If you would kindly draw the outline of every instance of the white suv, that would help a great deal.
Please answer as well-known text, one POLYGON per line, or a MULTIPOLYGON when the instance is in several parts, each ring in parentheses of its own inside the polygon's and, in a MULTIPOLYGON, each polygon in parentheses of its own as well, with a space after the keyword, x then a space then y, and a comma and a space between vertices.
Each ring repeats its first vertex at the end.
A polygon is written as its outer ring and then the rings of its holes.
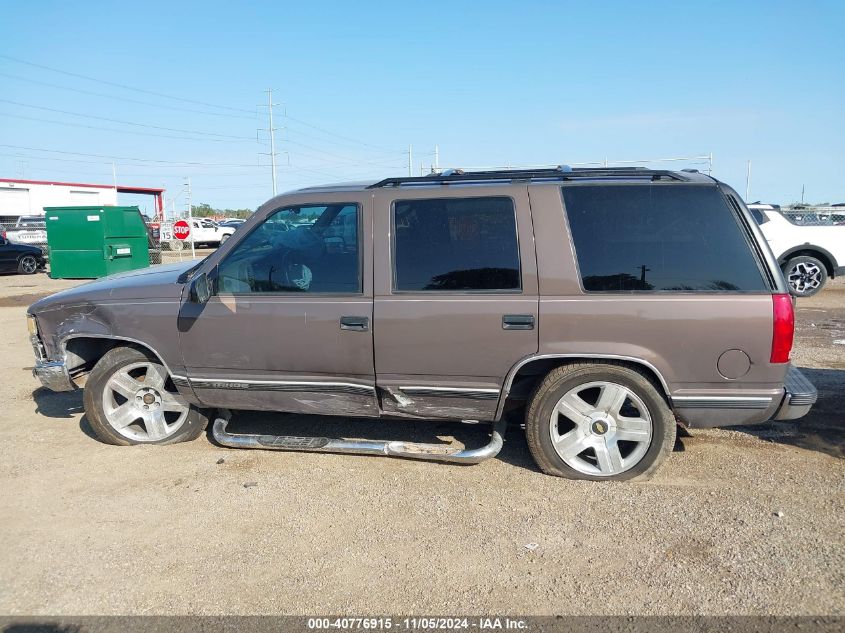
POLYGON ((795 224, 771 205, 751 204, 748 208, 759 225, 784 274, 793 296, 806 297, 816 294, 825 284, 828 278, 832 278, 838 275, 845 275, 845 226, 823 225, 803 225, 795 224))

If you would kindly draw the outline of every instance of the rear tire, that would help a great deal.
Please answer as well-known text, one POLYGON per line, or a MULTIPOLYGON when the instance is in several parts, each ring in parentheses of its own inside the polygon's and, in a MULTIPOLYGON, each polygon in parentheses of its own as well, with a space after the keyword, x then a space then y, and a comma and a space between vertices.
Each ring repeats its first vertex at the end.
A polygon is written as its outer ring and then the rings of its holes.
POLYGON ((783 273, 792 295, 798 297, 807 297, 815 295, 824 287, 828 278, 827 269, 823 262, 811 256, 799 256, 789 260, 783 267, 783 273))
POLYGON ((540 469, 546 474, 573 479, 598 481, 641 480, 649 479, 674 448, 676 429, 675 418, 659 388, 649 376, 624 364, 609 361, 565 365, 550 372, 536 389, 530 400, 525 420, 526 434, 530 451, 540 469))
POLYGON ((36 257, 32 255, 23 255, 18 262, 18 272, 21 274, 35 274, 38 270, 38 261, 36 257))
POLYGON ((155 357, 138 349, 127 347, 117 347, 106 353, 94 367, 85 386, 83 401, 87 419, 97 438, 104 443, 119 445, 150 444, 170 444, 196 439, 206 427, 208 419, 204 412, 186 402, 178 393, 162 363, 155 357))

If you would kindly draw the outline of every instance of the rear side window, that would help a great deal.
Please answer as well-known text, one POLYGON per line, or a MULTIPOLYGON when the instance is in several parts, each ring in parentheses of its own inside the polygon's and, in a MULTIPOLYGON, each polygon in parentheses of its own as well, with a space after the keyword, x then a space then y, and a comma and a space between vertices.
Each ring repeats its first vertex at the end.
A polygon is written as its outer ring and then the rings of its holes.
POLYGON ((396 201, 393 208, 395 278, 394 288, 399 291, 518 291, 521 287, 519 257, 514 204, 509 197, 487 197, 486 198, 434 199, 396 201))
POLYGON ((637 291, 768 291, 762 274, 733 212, 716 187, 658 185, 564 186, 563 196, 584 290, 600 292, 637 291))
POLYGON ((751 214, 758 225, 762 225, 768 221, 768 219, 763 213, 763 212, 758 209, 750 209, 751 214))

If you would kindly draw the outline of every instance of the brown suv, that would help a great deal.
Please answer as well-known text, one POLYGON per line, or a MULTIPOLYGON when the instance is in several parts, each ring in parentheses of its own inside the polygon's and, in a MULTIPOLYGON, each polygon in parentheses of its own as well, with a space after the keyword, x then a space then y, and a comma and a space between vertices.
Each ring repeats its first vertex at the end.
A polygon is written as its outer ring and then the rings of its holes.
POLYGON ((84 401, 88 420, 100 439, 111 444, 170 443, 196 438, 206 426, 208 411, 217 410, 212 434, 223 446, 375 454, 471 463, 497 454, 507 420, 524 422, 530 450, 544 473, 583 479, 626 479, 649 476, 673 448, 677 423, 697 428, 799 418, 816 399, 816 389, 788 362, 793 336, 793 306, 779 267, 742 200, 732 189, 705 174, 639 169, 560 169, 464 172, 307 188, 287 193, 266 202, 221 248, 204 260, 117 275, 53 295, 34 304, 28 312, 39 377, 51 390, 70 390, 86 374, 84 401), (491 441, 479 449, 401 442, 235 434, 226 429, 231 409, 492 422, 491 441))

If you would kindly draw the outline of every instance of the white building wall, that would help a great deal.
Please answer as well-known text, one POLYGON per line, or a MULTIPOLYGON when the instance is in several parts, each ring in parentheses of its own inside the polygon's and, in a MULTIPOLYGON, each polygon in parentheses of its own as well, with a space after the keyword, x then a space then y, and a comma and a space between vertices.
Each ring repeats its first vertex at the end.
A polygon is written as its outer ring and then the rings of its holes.
POLYGON ((0 182, 0 217, 8 217, 24 215, 44 215, 44 207, 59 206, 112 206, 117 204, 117 190, 112 187, 94 187, 86 186, 82 187, 63 184, 36 184, 24 182, 0 182))

